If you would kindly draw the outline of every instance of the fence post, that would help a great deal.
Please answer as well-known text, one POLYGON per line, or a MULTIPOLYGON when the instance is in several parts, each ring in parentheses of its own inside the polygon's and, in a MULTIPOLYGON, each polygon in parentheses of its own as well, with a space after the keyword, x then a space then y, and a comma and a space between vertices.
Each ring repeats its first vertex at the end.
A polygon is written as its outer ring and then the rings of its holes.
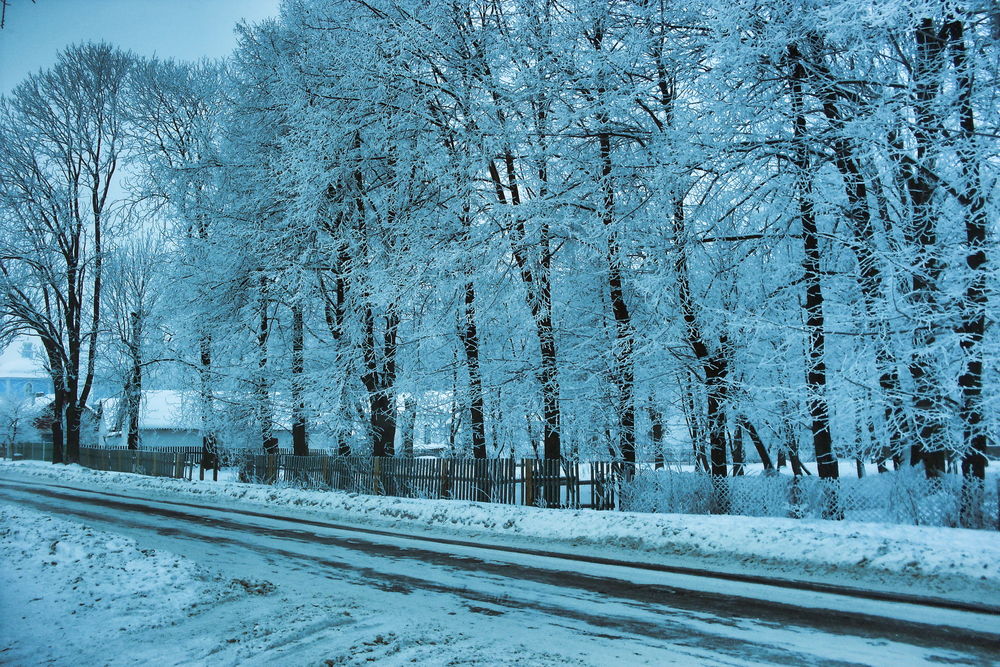
POLYGON ((535 506, 534 474, 533 464, 534 460, 530 459, 522 459, 524 483, 523 504, 527 506, 535 506))
POLYGON ((441 459, 441 468, 440 472, 441 478, 441 498, 451 498, 451 492, 450 485, 451 487, 450 472, 450 459, 441 459))

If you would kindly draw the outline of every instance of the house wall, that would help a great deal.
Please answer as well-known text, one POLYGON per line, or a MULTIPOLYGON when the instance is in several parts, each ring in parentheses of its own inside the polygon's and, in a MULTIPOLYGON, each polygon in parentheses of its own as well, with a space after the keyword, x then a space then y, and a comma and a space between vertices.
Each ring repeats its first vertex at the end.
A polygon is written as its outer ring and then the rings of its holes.
POLYGON ((47 394, 53 392, 53 387, 51 379, 43 377, 30 378, 20 377, 4 377, 0 379, 0 396, 13 400, 23 400, 24 398, 33 396, 38 393, 47 394))

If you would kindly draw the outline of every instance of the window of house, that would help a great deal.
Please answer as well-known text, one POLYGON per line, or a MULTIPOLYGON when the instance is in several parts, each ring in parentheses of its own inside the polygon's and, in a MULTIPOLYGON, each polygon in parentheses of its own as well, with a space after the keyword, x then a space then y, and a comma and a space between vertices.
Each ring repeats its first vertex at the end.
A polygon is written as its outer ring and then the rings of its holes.
POLYGON ((21 346, 20 353, 21 357, 29 359, 34 357, 34 348, 33 343, 29 342, 24 342, 21 346))

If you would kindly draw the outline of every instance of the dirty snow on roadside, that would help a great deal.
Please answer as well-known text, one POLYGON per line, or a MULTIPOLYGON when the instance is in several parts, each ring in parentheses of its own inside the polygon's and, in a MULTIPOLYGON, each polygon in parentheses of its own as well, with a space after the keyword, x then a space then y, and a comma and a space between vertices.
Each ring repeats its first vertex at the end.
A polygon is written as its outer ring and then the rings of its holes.
POLYGON ((1000 533, 995 531, 853 522, 731 516, 705 516, 562 510, 456 501, 403 499, 230 482, 206 482, 163 479, 36 462, 2 462, 0 470, 32 475, 56 483, 88 485, 125 493, 131 490, 191 502, 244 507, 248 504, 326 519, 415 532, 443 533, 463 538, 613 557, 763 573, 909 591, 1000 604, 1000 533))
MULTIPOLYGON (((478 629, 484 640, 422 616, 418 610, 427 601, 414 595, 410 610, 387 606, 382 598, 394 595, 380 590, 358 595, 356 589, 320 585, 313 573, 291 567, 283 584, 246 575, 255 569, 254 562, 229 562, 217 572, 188 558, 159 549, 142 548, 134 539, 14 505, 0 506, 0 665, 123 665, 368 664, 375 661, 392 664, 552 664, 554 656, 504 641, 502 654, 495 647, 498 638, 478 629)), ((559 663, 574 663, 561 655, 559 663)))

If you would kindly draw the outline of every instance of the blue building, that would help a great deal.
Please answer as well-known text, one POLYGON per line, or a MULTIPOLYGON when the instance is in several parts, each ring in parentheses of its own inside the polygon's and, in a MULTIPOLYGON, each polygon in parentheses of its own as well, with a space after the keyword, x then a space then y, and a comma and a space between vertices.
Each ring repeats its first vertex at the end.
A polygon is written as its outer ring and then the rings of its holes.
POLYGON ((37 339, 27 336, 19 336, 0 353, 0 396, 10 401, 19 401, 40 394, 49 394, 53 392, 53 384, 44 364, 44 353, 37 339))

